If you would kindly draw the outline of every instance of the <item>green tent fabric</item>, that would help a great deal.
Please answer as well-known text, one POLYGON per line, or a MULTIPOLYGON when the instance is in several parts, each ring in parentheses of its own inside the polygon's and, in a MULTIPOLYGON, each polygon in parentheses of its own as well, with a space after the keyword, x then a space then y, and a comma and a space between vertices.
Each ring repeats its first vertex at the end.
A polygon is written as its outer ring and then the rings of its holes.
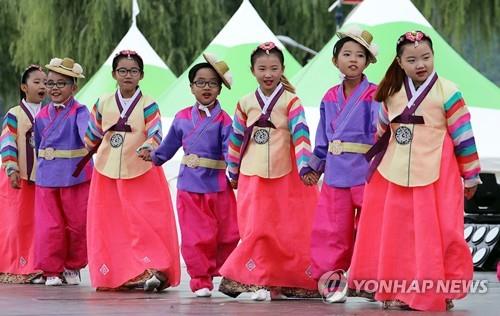
POLYGON ((143 93, 157 99, 174 81, 176 77, 173 73, 157 54, 134 23, 126 34, 101 67, 83 87, 76 96, 79 101, 90 108, 100 96, 106 93, 111 93, 117 89, 116 82, 111 76, 112 66, 112 60, 117 52, 124 50, 134 50, 143 58, 144 64, 144 78, 140 81, 140 86, 143 93))
MULTIPOLYGON (((371 82, 378 83, 383 77, 395 55, 396 41, 401 34, 413 30, 420 30, 429 35, 433 41, 435 56, 435 64, 438 75, 453 81, 458 85, 471 111, 473 127, 483 170, 496 172, 500 171, 500 148, 492 133, 497 127, 500 120, 500 89, 468 64, 436 31, 432 26, 409 0, 365 0, 353 10, 346 20, 342 28, 347 28, 351 25, 357 25, 370 31, 374 37, 374 41, 379 47, 378 62, 369 66, 365 72, 371 82)), ((340 82, 339 72, 332 62, 332 49, 338 38, 334 35, 320 52, 300 71, 292 79, 292 83, 296 86, 297 92, 306 108, 306 114, 311 127, 314 132, 319 116, 319 105, 323 96, 329 88, 340 82)))
MULTIPOLYGON (((285 58, 285 73, 290 79, 302 67, 283 46, 260 17, 249 1, 244 0, 239 8, 224 27, 206 48, 204 52, 213 53, 228 64, 233 78, 233 85, 231 89, 223 88, 219 99, 223 108, 232 116, 238 99, 244 95, 251 92, 257 87, 257 83, 250 70, 250 56, 253 50, 260 44, 267 41, 273 41, 283 50, 285 58)), ((162 116, 173 117, 177 111, 194 103, 194 98, 190 90, 188 76, 188 71, 194 64, 205 61, 201 53, 189 67, 158 100, 162 116)))

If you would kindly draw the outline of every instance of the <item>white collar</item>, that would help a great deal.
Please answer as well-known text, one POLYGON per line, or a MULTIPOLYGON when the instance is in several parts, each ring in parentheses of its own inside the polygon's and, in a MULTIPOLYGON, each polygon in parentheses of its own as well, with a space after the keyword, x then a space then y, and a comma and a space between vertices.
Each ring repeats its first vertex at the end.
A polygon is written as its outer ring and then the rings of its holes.
POLYGON ((139 87, 135 92, 133 96, 130 98, 123 98, 123 96, 121 94, 120 89, 118 89, 118 97, 122 107, 121 117, 123 118, 125 114, 128 110, 129 109, 131 104, 132 104, 132 101, 136 99, 140 92, 140 91, 139 87))
POLYGON ((211 117, 211 115, 209 107, 215 104, 217 102, 215 101, 207 105, 204 105, 198 102, 197 103, 197 107, 199 110, 203 110, 207 117, 211 117))
POLYGON ((434 70, 417 90, 415 87, 412 80, 407 75, 406 79, 412 95, 411 99, 408 102, 407 107, 410 108, 414 103, 416 99, 420 96, 430 83, 434 76, 436 72, 434 70))
POLYGON ((29 111, 34 119, 36 115, 37 115, 41 108, 41 103, 38 104, 34 103, 30 103, 25 100, 26 99, 21 99, 23 100, 21 101, 29 111))
POLYGON ((264 102, 264 106, 261 112, 264 114, 266 113, 269 106, 271 102, 283 86, 281 82, 276 86, 276 87, 272 93, 269 97, 265 96, 260 87, 260 85, 257 90, 257 91, 259 95, 263 101, 264 102))

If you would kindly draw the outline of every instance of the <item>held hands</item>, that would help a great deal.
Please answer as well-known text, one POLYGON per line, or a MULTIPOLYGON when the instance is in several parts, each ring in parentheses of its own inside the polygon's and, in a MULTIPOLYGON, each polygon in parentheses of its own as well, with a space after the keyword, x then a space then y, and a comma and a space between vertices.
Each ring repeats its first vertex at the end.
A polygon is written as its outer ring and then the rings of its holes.
POLYGON ((21 188, 20 183, 20 176, 19 171, 14 171, 13 173, 8 176, 10 185, 13 189, 19 189, 21 188))
POLYGON ((230 181, 230 184, 233 190, 236 190, 238 187, 238 180, 232 179, 228 180, 230 181))
POLYGON ((320 177, 318 173, 314 171, 312 171, 303 175, 301 178, 304 184, 309 186, 316 185, 318 182, 320 177))
POLYGON ((144 160, 145 161, 150 161, 152 160, 151 155, 151 150, 147 148, 142 148, 141 150, 137 152, 138 157, 144 160))
POLYGON ((464 195, 467 200, 470 200, 474 195, 477 189, 477 185, 476 185, 472 187, 465 187, 464 190, 464 195))

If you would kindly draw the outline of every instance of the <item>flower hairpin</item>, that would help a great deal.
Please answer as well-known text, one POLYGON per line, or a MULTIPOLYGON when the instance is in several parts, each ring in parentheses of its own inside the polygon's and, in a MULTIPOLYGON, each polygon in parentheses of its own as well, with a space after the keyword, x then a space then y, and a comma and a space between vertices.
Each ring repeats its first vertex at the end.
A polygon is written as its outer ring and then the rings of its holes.
POLYGON ((412 32, 407 32, 398 39, 398 45, 405 40, 407 40, 414 43, 415 48, 416 47, 420 44, 419 42, 427 36, 422 32, 420 31, 410 31, 412 32))
POLYGON ((273 42, 266 42, 259 45, 258 48, 263 50, 265 51, 267 55, 269 55, 269 51, 276 47, 275 43, 273 42))

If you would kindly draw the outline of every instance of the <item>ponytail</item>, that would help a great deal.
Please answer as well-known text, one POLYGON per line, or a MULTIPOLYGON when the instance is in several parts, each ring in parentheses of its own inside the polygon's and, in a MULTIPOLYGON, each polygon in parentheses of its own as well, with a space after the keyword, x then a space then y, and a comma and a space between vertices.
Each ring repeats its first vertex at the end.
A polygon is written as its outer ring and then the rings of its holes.
POLYGON ((382 102, 399 91, 403 83, 405 77, 405 73, 402 68, 398 65, 397 57, 395 57, 392 63, 389 67, 384 77, 379 85, 374 98, 377 102, 382 102))
POLYGON ((282 75, 280 79, 280 81, 284 87, 284 89, 290 92, 295 94, 295 88, 289 81, 285 76, 286 75, 282 75))

